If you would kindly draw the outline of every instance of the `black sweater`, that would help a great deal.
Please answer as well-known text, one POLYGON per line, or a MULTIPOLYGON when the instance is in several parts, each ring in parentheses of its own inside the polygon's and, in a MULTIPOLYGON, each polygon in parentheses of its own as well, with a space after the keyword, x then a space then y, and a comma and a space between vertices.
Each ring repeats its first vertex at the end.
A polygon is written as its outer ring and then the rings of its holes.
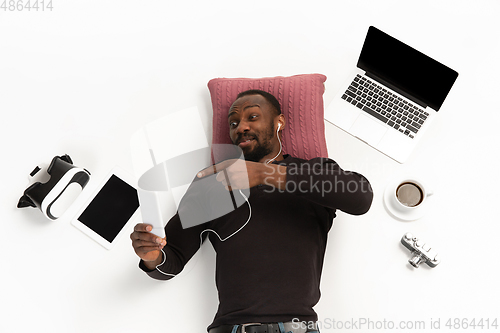
MULTIPOLYGON (((238 191, 233 191, 236 201, 244 203, 228 214, 188 228, 183 228, 178 212, 166 226, 167 244, 164 249, 165 262, 157 268, 164 272, 177 275, 200 247, 200 232, 204 241, 208 237, 216 252, 216 283, 219 299, 219 307, 213 322, 207 329, 221 325, 255 322, 286 322, 297 318, 301 321, 317 321, 317 315, 313 309, 320 297, 319 287, 328 233, 333 223, 336 209, 355 215, 364 214, 370 208, 373 196, 369 182, 362 175, 342 170, 332 159, 316 158, 308 161, 285 155, 283 160, 275 163, 287 166, 286 189, 281 191, 264 183, 249 189, 249 206, 238 191), (223 240, 245 225, 249 217, 251 207, 251 219, 241 230, 223 242, 212 232, 202 232, 207 229, 215 230, 223 240)), ((204 221, 210 219, 210 200, 228 193, 218 182, 214 186, 223 192, 216 193, 213 188, 200 195, 193 181, 179 207, 180 216, 185 216, 181 211, 204 211, 204 221)), ((167 280, 173 277, 155 270, 149 271, 141 261, 139 266, 153 279, 167 280)))

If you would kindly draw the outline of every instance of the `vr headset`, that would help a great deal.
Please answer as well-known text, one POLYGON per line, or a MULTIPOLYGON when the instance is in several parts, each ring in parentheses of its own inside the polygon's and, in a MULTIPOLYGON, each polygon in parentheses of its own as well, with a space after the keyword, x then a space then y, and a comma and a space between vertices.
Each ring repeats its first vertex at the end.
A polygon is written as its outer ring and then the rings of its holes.
POLYGON ((46 170, 38 166, 30 173, 31 180, 31 184, 24 192, 17 205, 18 208, 30 207, 39 208, 46 217, 52 220, 58 219, 77 197, 81 192, 88 182, 90 178, 90 173, 85 169, 74 166, 72 161, 69 155, 55 156, 46 170), (51 177, 45 183, 40 180, 46 178, 47 174, 51 177))

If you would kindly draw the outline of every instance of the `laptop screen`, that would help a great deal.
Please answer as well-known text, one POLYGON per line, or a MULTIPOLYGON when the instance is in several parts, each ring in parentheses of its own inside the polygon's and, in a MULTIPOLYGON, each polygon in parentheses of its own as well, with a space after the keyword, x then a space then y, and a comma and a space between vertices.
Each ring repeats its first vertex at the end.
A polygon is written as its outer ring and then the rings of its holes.
POLYGON ((368 31, 358 62, 357 66, 365 71, 376 79, 381 79, 391 88, 425 107, 429 106, 436 111, 440 108, 456 79, 459 74, 455 71, 372 26, 368 31))

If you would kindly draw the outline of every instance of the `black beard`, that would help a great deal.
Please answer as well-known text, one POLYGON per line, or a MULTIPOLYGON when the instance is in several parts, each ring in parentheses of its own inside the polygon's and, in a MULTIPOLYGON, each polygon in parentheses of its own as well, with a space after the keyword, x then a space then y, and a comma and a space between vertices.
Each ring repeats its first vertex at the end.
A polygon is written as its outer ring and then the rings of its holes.
POLYGON ((268 155, 272 153, 272 146, 270 140, 274 137, 274 132, 271 125, 271 127, 264 138, 262 138, 262 144, 260 144, 260 137, 258 141, 256 137, 253 138, 256 140, 256 147, 251 151, 245 154, 244 155, 246 161, 259 162, 263 158, 268 155))
POLYGON ((271 153, 272 151, 269 147, 260 145, 256 146, 250 153, 244 154, 245 160, 248 161, 258 162, 264 157, 271 153))

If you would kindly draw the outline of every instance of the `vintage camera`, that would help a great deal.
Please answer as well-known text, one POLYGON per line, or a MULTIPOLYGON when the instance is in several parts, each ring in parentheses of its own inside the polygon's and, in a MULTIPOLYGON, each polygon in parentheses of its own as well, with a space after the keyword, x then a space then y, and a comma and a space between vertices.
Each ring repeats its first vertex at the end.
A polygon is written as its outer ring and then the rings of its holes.
POLYGON ((436 267, 440 263, 440 259, 436 250, 430 245, 419 239, 415 237, 410 233, 406 233, 401 239, 401 243, 412 252, 412 258, 408 261, 413 267, 418 268, 421 263, 427 263, 428 266, 432 267, 436 267))

